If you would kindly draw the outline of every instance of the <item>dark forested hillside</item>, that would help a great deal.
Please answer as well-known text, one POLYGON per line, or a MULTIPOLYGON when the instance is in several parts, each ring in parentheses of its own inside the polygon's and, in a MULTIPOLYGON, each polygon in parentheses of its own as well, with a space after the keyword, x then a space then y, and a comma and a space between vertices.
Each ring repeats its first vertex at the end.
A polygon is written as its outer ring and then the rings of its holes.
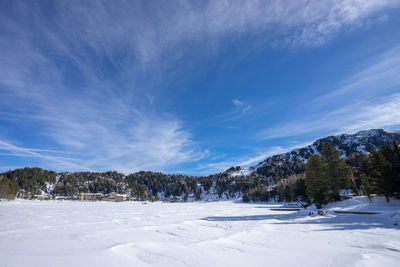
POLYGON ((269 157, 252 168, 255 173, 269 177, 286 177, 290 175, 304 173, 306 161, 313 155, 320 153, 324 143, 331 143, 335 149, 339 151, 342 157, 351 157, 357 154, 367 154, 374 150, 379 150, 381 146, 391 147, 393 139, 400 143, 400 131, 388 131, 380 129, 375 129, 373 130, 360 131, 360 132, 353 134, 343 134, 335 136, 331 136, 319 139, 310 145, 302 148, 295 149, 289 152, 269 157))
POLYGON ((115 172, 89 172, 57 173, 37 168, 23 168, 0 174, 1 182, 2 198, 12 198, 16 196, 27 198, 34 198, 40 196, 53 196, 76 197, 84 193, 100 193, 106 195, 111 193, 124 194, 128 195, 131 199, 140 200, 158 200, 169 199, 179 197, 180 200, 213 200, 238 198, 251 191, 262 189, 267 192, 268 181, 266 177, 258 176, 245 176, 232 177, 226 172, 204 177, 198 177, 176 174, 165 174, 157 172, 153 172, 143 171, 127 175, 115 172))
MULTIPOLYGON (((116 172, 68 172, 58 173, 37 168, 26 168, 13 170, 0 174, 0 198, 12 199, 16 196, 26 198, 45 197, 52 198, 56 196, 79 199, 83 194, 99 194, 107 196, 112 193, 125 195, 131 200, 205 200, 234 199, 241 198, 245 201, 267 201, 273 199, 279 201, 284 200, 289 201, 306 200, 306 185, 304 177, 306 163, 311 156, 320 153, 325 143, 330 143, 340 156, 352 170, 352 174, 355 178, 350 186, 356 191, 362 187, 362 180, 365 184, 366 179, 361 179, 362 169, 367 168, 360 163, 365 162, 367 155, 383 146, 390 147, 393 141, 400 141, 400 131, 371 130, 369 131, 362 131, 352 135, 343 134, 320 139, 308 146, 270 157, 245 171, 240 166, 234 167, 220 173, 199 177, 176 174, 165 174, 157 172, 142 171, 126 175, 116 172)), ((373 176, 370 170, 368 175, 373 176)))

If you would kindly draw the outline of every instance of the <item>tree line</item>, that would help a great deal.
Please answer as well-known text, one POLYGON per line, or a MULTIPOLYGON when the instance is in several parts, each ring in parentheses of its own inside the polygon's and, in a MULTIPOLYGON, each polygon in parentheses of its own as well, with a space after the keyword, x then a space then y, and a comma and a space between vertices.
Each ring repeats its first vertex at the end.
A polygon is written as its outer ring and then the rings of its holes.
POLYGON ((58 173, 37 168, 24 168, 10 171, 0 174, 0 198, 4 198, 13 199, 15 196, 29 198, 35 195, 46 194, 51 194, 59 196, 72 196, 84 193, 99 193, 108 194, 112 192, 123 194, 130 194, 134 199, 141 200, 157 200, 166 198, 181 197, 186 200, 190 197, 196 200, 202 200, 208 194, 212 194, 218 198, 223 199, 229 199, 238 198, 244 195, 248 195, 268 186, 268 178, 259 175, 253 176, 239 176, 231 177, 230 170, 212 175, 199 177, 177 174, 165 174, 158 172, 142 171, 126 175, 116 172, 111 171, 107 172, 72 172, 58 173))
POLYGON ((312 155, 306 165, 305 177, 306 193, 306 198, 309 203, 315 203, 318 208, 327 203, 341 200, 343 197, 340 190, 350 189, 356 194, 362 194, 370 196, 374 194, 386 196, 387 202, 392 197, 399 198, 400 188, 400 149, 397 142, 394 140, 391 147, 382 146, 378 151, 374 150, 368 155, 359 154, 346 160, 340 157, 340 152, 336 150, 330 143, 325 143, 322 148, 320 155, 312 155))
POLYGON ((249 193, 243 196, 243 201, 275 201, 279 202, 283 201, 287 202, 298 201, 309 204, 315 203, 318 208, 330 202, 341 200, 348 197, 347 192, 356 195, 366 195, 370 197, 374 194, 385 196, 388 202, 391 197, 400 198, 400 147, 394 139, 391 147, 381 146, 379 150, 373 150, 368 154, 359 153, 355 152, 345 158, 341 158, 341 153, 329 142, 322 143, 319 149, 319 154, 310 156, 306 164, 303 173, 291 174, 284 177, 275 176, 269 178, 269 186, 266 188, 256 188, 249 191, 249 193))
POLYGON ((319 154, 311 156, 306 164, 304 173, 293 173, 282 175, 268 176, 255 172, 248 176, 232 176, 230 172, 240 170, 240 167, 233 167, 227 171, 207 176, 200 177, 176 174, 165 174, 158 172, 142 171, 127 175, 112 171, 106 172, 88 172, 58 173, 37 168, 28 168, 18 169, 0 174, 0 198, 13 199, 18 193, 21 198, 36 194, 49 193, 62 196, 71 196, 82 193, 130 193, 136 200, 156 200, 181 196, 185 201, 190 197, 201 201, 206 194, 213 194, 222 199, 230 199, 241 198, 245 202, 284 201, 288 202, 297 201, 314 203, 319 207, 332 201, 337 201, 343 199, 343 189, 350 189, 356 194, 364 194, 369 196, 373 194, 384 195, 388 200, 392 197, 399 197, 400 187, 400 147, 394 140, 391 147, 382 147, 377 151, 373 150, 370 154, 354 153, 346 158, 341 158, 340 153, 328 141, 321 146, 319 154))

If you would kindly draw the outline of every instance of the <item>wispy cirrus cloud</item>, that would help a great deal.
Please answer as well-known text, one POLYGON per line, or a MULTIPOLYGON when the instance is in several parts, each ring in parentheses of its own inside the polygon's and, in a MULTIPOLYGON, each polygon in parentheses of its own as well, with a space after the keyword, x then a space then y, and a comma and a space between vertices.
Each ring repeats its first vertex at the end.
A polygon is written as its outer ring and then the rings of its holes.
POLYGON ((332 111, 305 117, 301 120, 290 122, 267 129, 262 131, 257 134, 257 139, 262 140, 298 136, 306 134, 313 133, 320 135, 325 135, 346 133, 350 133, 362 130, 381 128, 388 129, 400 127, 400 113, 399 109, 400 103, 400 94, 393 94, 383 99, 378 103, 358 103, 338 108, 332 111))
POLYGON ((400 125, 400 94, 394 94, 385 98, 380 102, 375 104, 363 105, 359 105, 354 107, 350 106, 344 108, 337 113, 343 117, 354 112, 354 110, 360 110, 357 112, 355 112, 354 116, 350 116, 349 120, 344 119, 344 124, 339 126, 337 132, 353 132, 361 130, 366 129, 382 128, 389 129, 393 127, 398 128, 400 125))
POLYGON ((282 146, 273 146, 268 148, 262 149, 258 149, 258 151, 252 154, 253 156, 244 155, 233 160, 225 160, 212 162, 205 165, 200 166, 195 170, 201 173, 205 171, 220 172, 224 171, 233 166, 240 166, 243 168, 253 166, 262 161, 266 159, 267 157, 279 154, 288 152, 294 149, 306 146, 312 143, 311 141, 309 142, 298 143, 294 145, 282 146))
POLYGON ((339 84, 337 89, 335 89, 328 93, 313 99, 310 102, 311 105, 326 105, 335 101, 339 100, 343 101, 343 98, 351 99, 350 97, 364 98, 368 96, 375 96, 376 94, 380 94, 384 92, 389 93, 400 86, 400 81, 398 78, 400 71, 400 46, 398 45, 390 49, 375 57, 371 57, 358 72, 348 78, 339 84))
POLYGON ((237 99, 233 99, 232 102, 234 105, 238 107, 243 105, 243 102, 237 99))
POLYGON ((90 170, 86 167, 74 161, 76 160, 70 158, 66 158, 62 156, 62 152, 51 150, 22 147, 8 142, 6 141, 0 140, 0 151, 5 151, 8 155, 18 157, 29 157, 33 158, 42 159, 64 166, 64 168, 76 168, 82 170, 90 170))
MULTIPOLYGON (((54 53, 62 53, 73 58, 76 64, 84 64, 92 60, 84 51, 88 49, 115 65, 128 67, 128 71, 141 70, 145 67, 162 65, 159 60, 168 57, 173 60, 181 58, 185 48, 189 49, 188 44, 196 45, 201 42, 210 44, 216 49, 227 39, 234 40, 243 35, 261 35, 265 43, 270 43, 274 46, 319 46, 330 40, 341 30, 351 30, 355 25, 359 26, 384 9, 400 7, 400 0, 334 1, 260 1, 251 1, 207 1, 200 3, 189 1, 172 1, 165 3, 146 1, 127 2, 123 1, 106 2, 96 1, 53 1, 45 9, 35 1, 28 3, 20 1, 8 16, 1 16, 1 23, 10 31, 17 33, 17 39, 22 37, 20 33, 26 34, 29 39, 41 38, 45 38, 49 45, 45 48, 54 53), (23 26, 14 21, 12 15, 18 15, 31 23, 23 26), (34 28, 32 32, 21 31, 21 27, 28 30, 34 28), (52 13, 50 22, 47 13, 52 13)), ((207 51, 213 51, 213 48, 206 47, 207 51)))
MULTIPOLYGON (((194 144, 189 130, 184 128, 182 121, 175 116, 167 113, 153 113, 144 105, 138 104, 136 99, 122 98, 117 93, 104 89, 104 85, 96 87, 97 91, 92 88, 88 91, 80 92, 71 92, 63 86, 63 71, 56 68, 52 70, 51 66, 42 63, 39 68, 50 68, 50 74, 54 73, 51 83, 41 80, 37 81, 29 74, 19 73, 17 78, 18 84, 7 84, 4 90, 0 92, 2 108, 3 120, 22 123, 32 126, 33 134, 45 138, 50 138, 52 145, 47 145, 47 149, 54 147, 63 153, 47 150, 44 154, 41 147, 34 146, 27 147, 15 145, 16 140, 8 142, 2 141, 0 151, 6 152, 13 156, 35 158, 38 165, 61 170, 106 170, 110 169, 128 172, 144 169, 155 170, 162 170, 168 167, 175 166, 183 162, 194 161, 203 158, 203 153, 194 144)), ((27 59, 25 64, 28 68, 37 62, 27 59)))
MULTIPOLYGON (((112 117, 100 122, 91 116, 78 119, 63 115, 53 115, 47 118, 41 117, 39 122, 44 135, 50 137, 63 152, 47 149, 29 148, 16 145, 10 142, 0 140, 0 151, 6 152, 13 156, 37 158, 38 165, 42 165, 44 160, 46 165, 57 169, 92 170, 107 170, 111 169, 127 172, 137 171, 142 169, 157 170, 162 170, 167 167, 174 166, 183 162, 200 160, 205 154, 199 150, 195 150, 189 133, 182 128, 181 122, 173 118, 148 118, 120 119, 114 122, 112 117), (126 125, 119 125, 119 123, 126 123, 126 125)), ((32 116, 31 120, 36 121, 32 116)))
POLYGON ((37 165, 62 170, 102 170, 113 169, 127 172, 143 169, 160 170, 186 162, 201 159, 204 152, 195 146, 189 130, 184 128, 183 122, 176 116, 168 112, 154 112, 142 101, 146 98, 151 106, 155 98, 134 76, 139 74, 136 61, 145 61, 130 53, 129 47, 118 47, 127 39, 114 35, 115 25, 109 27, 103 23, 115 16, 100 3, 84 4, 81 9, 75 9, 80 5, 72 5, 68 2, 54 2, 48 6, 51 10, 45 10, 37 4, 19 2, 10 13, 16 12, 21 20, 13 19, 3 12, 0 17, 2 33, 0 37, 2 57, 0 61, 0 67, 5 70, 0 73, 0 102, 5 122, 17 122, 23 126, 31 126, 31 134, 37 139, 49 139, 45 148, 35 145, 16 145, 20 140, 6 140, 2 135, 0 151, 16 157, 25 158, 34 158, 37 165), (99 19, 98 14, 106 15, 101 25, 94 24, 99 19), (55 20, 49 19, 45 12, 54 12, 55 20), (28 13, 24 13, 28 9, 33 9, 28 13), (122 59, 118 53, 124 53, 122 59))
POLYGON ((242 101, 237 99, 233 99, 232 102, 240 111, 240 113, 230 117, 231 120, 242 116, 248 111, 252 108, 252 106, 251 104, 247 104, 242 101))
MULTIPOLYGON (((234 43, 242 44, 250 37, 245 50, 264 48, 305 48, 323 45, 336 36, 338 32, 360 27, 389 8, 399 7, 400 1, 371 0, 367 1, 215 1, 198 2, 188 1, 112 1, 71 1, 14 1, 0 12, 0 112, 3 130, 7 128, 11 120, 15 126, 30 130, 27 134, 34 144, 28 145, 14 136, 7 136, 4 130, 1 137, 1 151, 15 156, 35 158, 40 165, 60 169, 113 169, 127 171, 143 169, 161 170, 182 163, 197 161, 207 155, 207 149, 199 148, 193 135, 179 115, 155 106, 159 95, 163 96, 164 85, 170 79, 168 71, 186 59, 188 52, 195 51, 206 57, 212 56, 234 43)), ((233 100, 236 110, 224 115, 221 119, 230 120, 251 112, 252 106, 240 100, 233 100)))
POLYGON ((307 134, 307 133, 318 132, 325 134, 334 134, 346 132, 352 132, 365 129, 399 127, 400 125, 400 97, 399 93, 400 83, 398 76, 400 72, 400 46, 396 46, 391 49, 369 60, 367 65, 366 65, 356 73, 340 83, 337 88, 321 96, 315 98, 304 104, 306 115, 289 122, 260 131, 257 135, 258 140, 269 139, 307 134), (324 107, 323 111, 320 107, 324 107))

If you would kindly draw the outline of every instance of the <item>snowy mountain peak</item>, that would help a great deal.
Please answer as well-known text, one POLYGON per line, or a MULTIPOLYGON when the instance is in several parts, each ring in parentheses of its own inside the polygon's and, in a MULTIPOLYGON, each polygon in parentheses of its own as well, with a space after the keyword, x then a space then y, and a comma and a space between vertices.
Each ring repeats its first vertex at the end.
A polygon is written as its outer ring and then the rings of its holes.
POLYGON ((340 152, 342 157, 348 157, 354 153, 360 153, 365 154, 378 149, 382 146, 391 146, 393 139, 400 143, 400 130, 394 130, 372 129, 360 131, 354 134, 342 134, 334 136, 330 136, 323 138, 317 140, 310 145, 292 150, 292 151, 272 156, 265 159, 265 160, 250 168, 255 173, 266 176, 283 177, 293 174, 303 173, 305 168, 305 163, 311 155, 318 154, 321 150, 324 143, 329 142, 340 152))
POLYGON ((356 133, 355 135, 368 136, 377 136, 382 134, 386 132, 388 132, 382 129, 372 129, 370 130, 363 130, 356 133))

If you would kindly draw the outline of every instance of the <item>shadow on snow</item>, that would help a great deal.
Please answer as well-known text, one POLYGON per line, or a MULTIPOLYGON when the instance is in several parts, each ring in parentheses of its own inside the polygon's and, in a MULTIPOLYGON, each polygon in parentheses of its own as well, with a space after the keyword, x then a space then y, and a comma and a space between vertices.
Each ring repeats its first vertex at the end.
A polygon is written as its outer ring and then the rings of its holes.
POLYGON ((209 221, 250 221, 275 220, 267 223, 282 225, 286 224, 287 225, 321 225, 323 229, 317 229, 313 231, 353 230, 364 230, 378 228, 400 228, 397 226, 393 225, 393 222, 388 214, 372 215, 339 214, 330 215, 319 217, 310 217, 304 213, 300 214, 297 212, 286 214, 249 215, 245 216, 211 216, 202 218, 202 220, 209 221))
POLYGON ((257 215, 237 216, 211 216, 203 218, 202 219, 202 220, 211 221, 248 221, 269 220, 273 219, 278 220, 285 220, 294 219, 293 214, 269 214, 267 215, 257 215))

